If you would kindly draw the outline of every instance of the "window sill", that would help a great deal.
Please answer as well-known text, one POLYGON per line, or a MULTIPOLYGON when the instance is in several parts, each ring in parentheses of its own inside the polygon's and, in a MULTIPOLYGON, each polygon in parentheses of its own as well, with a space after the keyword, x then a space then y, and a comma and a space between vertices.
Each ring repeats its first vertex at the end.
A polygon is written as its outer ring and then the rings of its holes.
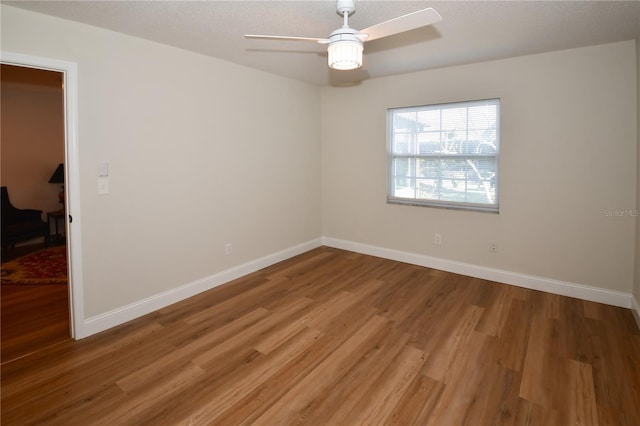
POLYGON ((422 201, 411 199, 407 199, 391 197, 387 197, 387 204, 407 205, 409 206, 426 207, 437 208, 451 210, 461 210, 485 213, 499 214, 499 205, 493 206, 468 204, 466 205, 441 202, 427 201, 422 201))

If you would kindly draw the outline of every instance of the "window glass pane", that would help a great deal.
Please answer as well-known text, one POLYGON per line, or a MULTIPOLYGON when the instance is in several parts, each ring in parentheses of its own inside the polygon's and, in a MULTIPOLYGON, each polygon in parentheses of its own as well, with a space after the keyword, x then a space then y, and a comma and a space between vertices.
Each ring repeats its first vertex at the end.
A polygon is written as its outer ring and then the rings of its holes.
POLYGON ((417 113, 417 120, 421 125, 423 131, 427 132, 440 131, 440 110, 424 110, 417 113))
POLYGON ((393 148, 393 152, 397 154, 407 154, 409 153, 409 149, 408 138, 404 135, 397 135, 394 137, 393 148))
POLYGON ((488 207, 481 209, 497 211, 498 201, 497 191, 499 142, 499 100, 494 100, 476 101, 389 110, 390 118, 389 141, 390 155, 402 155, 402 158, 392 158, 390 174, 389 195, 395 199, 414 200, 427 206, 431 202, 458 207, 465 204, 473 204, 472 208, 488 207))
POLYGON ((441 160, 425 158, 420 158, 418 161, 418 175, 422 177, 433 179, 437 178, 440 173, 439 165, 441 160))
POLYGON ((442 126, 443 130, 451 132, 458 132, 466 130, 466 121, 467 113, 466 115, 467 108, 447 108, 442 110, 442 126))

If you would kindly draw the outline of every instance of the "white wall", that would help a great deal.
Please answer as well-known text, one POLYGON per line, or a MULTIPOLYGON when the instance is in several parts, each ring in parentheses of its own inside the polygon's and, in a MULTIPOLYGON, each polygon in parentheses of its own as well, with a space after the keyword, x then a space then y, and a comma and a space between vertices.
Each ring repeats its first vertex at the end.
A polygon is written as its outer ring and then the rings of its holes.
POLYGON ((58 195, 61 189, 60 185, 47 183, 59 164, 64 162, 64 125, 62 89, 33 85, 3 82, 1 89, 1 176, 2 186, 7 186, 11 202, 15 207, 43 210, 42 219, 46 220, 45 212, 59 210, 62 206, 59 202, 58 195))
POLYGON ((149 41, 2 5, 2 50, 77 62, 79 78, 79 136, 85 317, 92 317, 321 236, 320 197, 319 90, 315 87, 149 41), (97 162, 109 161, 110 195, 97 195, 97 162), (234 253, 225 257, 224 244, 233 243, 234 253))
POLYGON ((631 293, 633 284, 635 229, 635 216, 608 217, 604 211, 635 209, 636 185, 637 105, 634 87, 636 79, 634 41, 611 44, 421 72, 371 80, 350 88, 322 88, 323 236, 557 280, 631 293), (488 98, 501 98, 500 214, 494 214, 386 204, 386 108, 488 98), (499 254, 488 253, 489 241, 498 242, 499 254), (432 243, 435 232, 443 235, 443 245, 437 246, 432 243))

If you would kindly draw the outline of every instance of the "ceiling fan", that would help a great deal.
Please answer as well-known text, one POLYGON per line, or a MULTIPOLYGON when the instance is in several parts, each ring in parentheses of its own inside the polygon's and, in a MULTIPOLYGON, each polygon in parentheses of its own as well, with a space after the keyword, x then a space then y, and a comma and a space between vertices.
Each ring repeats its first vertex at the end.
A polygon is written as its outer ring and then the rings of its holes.
POLYGON ((365 42, 400 33, 439 22, 443 18, 432 8, 427 8, 391 19, 358 31, 349 27, 348 19, 355 11, 355 0, 337 0, 337 13, 342 16, 344 23, 342 27, 332 32, 327 38, 264 35, 246 34, 245 38, 302 41, 308 41, 328 45, 328 64, 330 68, 338 70, 352 70, 362 66, 363 44, 365 42))

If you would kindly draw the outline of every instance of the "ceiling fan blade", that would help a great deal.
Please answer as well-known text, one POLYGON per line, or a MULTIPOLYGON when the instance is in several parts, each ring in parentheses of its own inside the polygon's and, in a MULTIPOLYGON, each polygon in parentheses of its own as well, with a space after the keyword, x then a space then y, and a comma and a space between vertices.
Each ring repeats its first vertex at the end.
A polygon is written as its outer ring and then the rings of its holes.
POLYGON ((284 40, 287 41, 301 41, 314 42, 322 44, 326 44, 329 43, 329 40, 324 38, 300 37, 292 36, 283 36, 263 35, 259 35, 247 34, 243 37, 247 38, 260 39, 284 40))
POLYGON ((404 32, 421 27, 430 25, 438 22, 442 20, 441 15, 432 8, 427 8, 404 15, 369 27, 360 31, 362 33, 368 34, 366 41, 369 41, 388 36, 404 32))

